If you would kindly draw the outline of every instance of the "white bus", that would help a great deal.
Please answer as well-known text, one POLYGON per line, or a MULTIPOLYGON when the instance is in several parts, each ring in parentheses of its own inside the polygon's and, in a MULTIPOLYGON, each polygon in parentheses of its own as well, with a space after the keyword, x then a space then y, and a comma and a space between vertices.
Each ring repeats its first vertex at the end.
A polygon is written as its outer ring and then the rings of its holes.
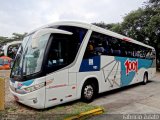
POLYGON ((82 98, 84 101, 89 102, 93 100, 97 94, 107 91, 126 86, 140 82, 147 83, 148 79, 150 79, 154 76, 156 71, 155 54, 155 49, 152 47, 132 39, 99 27, 90 24, 86 24, 77 22, 60 22, 58 23, 54 23, 40 28, 28 34, 24 39, 21 46, 18 51, 16 57, 11 73, 10 78, 10 90, 17 101, 28 106, 38 109, 46 108, 71 101, 82 98))
POLYGON ((3 47, 4 55, 12 58, 13 60, 16 55, 18 49, 22 42, 23 41, 15 41, 8 43, 3 47))

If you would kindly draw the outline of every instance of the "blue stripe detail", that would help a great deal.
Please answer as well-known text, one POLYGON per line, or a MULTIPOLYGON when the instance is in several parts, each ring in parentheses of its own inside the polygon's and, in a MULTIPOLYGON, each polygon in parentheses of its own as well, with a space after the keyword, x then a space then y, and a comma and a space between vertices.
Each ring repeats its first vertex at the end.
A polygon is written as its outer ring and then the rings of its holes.
POLYGON ((133 58, 119 57, 115 57, 115 60, 120 62, 121 64, 121 87, 129 85, 132 81, 135 76, 135 73, 137 72, 133 71, 129 72, 128 76, 127 74, 126 76, 126 69, 125 65, 124 65, 127 59, 131 61, 135 61, 138 60, 138 70, 142 68, 146 68, 146 69, 151 67, 152 65, 152 60, 143 59, 133 58))
POLYGON ((85 59, 82 60, 82 63, 81 63, 79 72, 85 72, 98 71, 100 70, 100 56, 95 56, 85 59))
POLYGON ((20 88, 24 86, 29 86, 35 81, 33 80, 27 80, 29 81, 21 82, 19 83, 22 85, 18 86, 17 90, 18 89, 22 89, 20 88))
MULTIPOLYGON (((21 89, 22 86, 29 86, 34 82, 34 78, 33 80, 28 80, 24 82, 18 82, 18 86, 17 89, 21 89)), ((10 78, 10 81, 15 84, 16 81, 12 78, 10 78)))
POLYGON ((25 86, 29 86, 35 81, 33 80, 29 80, 21 83, 23 84, 21 85, 25 86))

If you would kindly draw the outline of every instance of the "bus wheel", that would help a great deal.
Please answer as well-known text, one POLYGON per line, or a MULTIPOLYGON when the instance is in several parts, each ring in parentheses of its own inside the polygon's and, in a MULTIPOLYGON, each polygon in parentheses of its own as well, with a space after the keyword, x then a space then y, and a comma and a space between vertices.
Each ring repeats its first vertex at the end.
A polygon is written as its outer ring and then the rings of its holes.
POLYGON ((147 73, 145 73, 143 79, 143 85, 146 85, 148 81, 148 77, 147 73))
POLYGON ((81 96, 83 101, 86 102, 92 102, 95 96, 95 91, 96 93, 95 88, 95 87, 93 83, 87 82, 83 85, 82 92, 81 96))

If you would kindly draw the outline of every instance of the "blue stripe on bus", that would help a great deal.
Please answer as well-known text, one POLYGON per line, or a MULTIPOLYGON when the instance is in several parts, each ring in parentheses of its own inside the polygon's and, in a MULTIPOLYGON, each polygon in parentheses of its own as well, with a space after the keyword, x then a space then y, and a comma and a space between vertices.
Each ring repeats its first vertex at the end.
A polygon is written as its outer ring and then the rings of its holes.
MULTIPOLYGON (((134 61, 138 61, 138 70, 142 68, 145 68, 146 69, 151 67, 152 66, 152 62, 154 61, 147 59, 149 60, 145 59, 132 58, 122 57, 115 57, 115 61, 120 62, 121 66, 120 70, 121 72, 121 81, 120 85, 121 87, 126 86, 130 84, 134 78, 136 74, 136 72, 134 71, 130 71, 127 75, 126 72, 125 62, 128 60, 132 62, 134 61)), ((80 64, 80 68, 79 72, 86 72, 99 71, 100 69, 100 56, 93 56, 95 57, 91 57, 87 59, 83 59, 81 65, 80 64)))
POLYGON ((136 72, 135 71, 131 71, 127 74, 129 75, 126 75, 126 71, 125 62, 128 60, 132 61, 136 61, 137 59, 138 63, 138 70, 142 68, 146 68, 146 69, 151 67, 152 65, 152 60, 142 59, 133 58, 119 57, 115 57, 115 60, 120 62, 121 64, 121 87, 129 85, 132 81, 135 76, 136 72))
POLYGON ((29 86, 35 81, 33 80, 27 80, 29 81, 21 82, 18 84, 18 88, 16 89, 21 89, 21 87, 25 86, 29 86))
POLYGON ((100 56, 95 56, 85 59, 83 59, 81 63, 79 72, 84 72, 95 71, 99 71, 100 69, 100 56))
MULTIPOLYGON (((34 81, 34 79, 30 80, 29 80, 22 82, 17 82, 18 86, 17 84, 17 89, 21 89, 21 87, 26 86, 30 86, 34 81)), ((15 84, 16 84, 16 81, 12 78, 10 78, 11 82, 15 84)))

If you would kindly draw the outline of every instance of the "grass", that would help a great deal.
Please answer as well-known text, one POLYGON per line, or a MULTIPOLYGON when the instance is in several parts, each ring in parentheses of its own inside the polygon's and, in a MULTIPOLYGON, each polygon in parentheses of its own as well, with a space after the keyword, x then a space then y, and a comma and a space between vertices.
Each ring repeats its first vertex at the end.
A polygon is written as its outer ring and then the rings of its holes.
POLYGON ((0 117, 5 115, 2 114, 7 114, 7 118, 9 114, 10 117, 10 114, 15 115, 16 118, 20 119, 29 118, 38 120, 51 119, 62 120, 72 116, 77 115, 83 112, 86 112, 92 110, 96 108, 98 108, 98 106, 94 106, 86 103, 80 102, 74 102, 66 104, 65 104, 51 108, 43 110, 37 110, 26 107, 22 105, 22 107, 20 104, 20 107, 15 106, 9 107, 11 108, 6 108, 5 111, 1 112, 0 113, 0 117), (19 110, 22 109, 24 110, 19 110))
POLYGON ((78 103, 74 105, 73 106, 68 115, 67 113, 64 117, 65 118, 70 117, 74 115, 77 115, 83 112, 86 112, 92 110, 99 107, 91 105, 85 103, 79 102, 81 103, 78 103))

